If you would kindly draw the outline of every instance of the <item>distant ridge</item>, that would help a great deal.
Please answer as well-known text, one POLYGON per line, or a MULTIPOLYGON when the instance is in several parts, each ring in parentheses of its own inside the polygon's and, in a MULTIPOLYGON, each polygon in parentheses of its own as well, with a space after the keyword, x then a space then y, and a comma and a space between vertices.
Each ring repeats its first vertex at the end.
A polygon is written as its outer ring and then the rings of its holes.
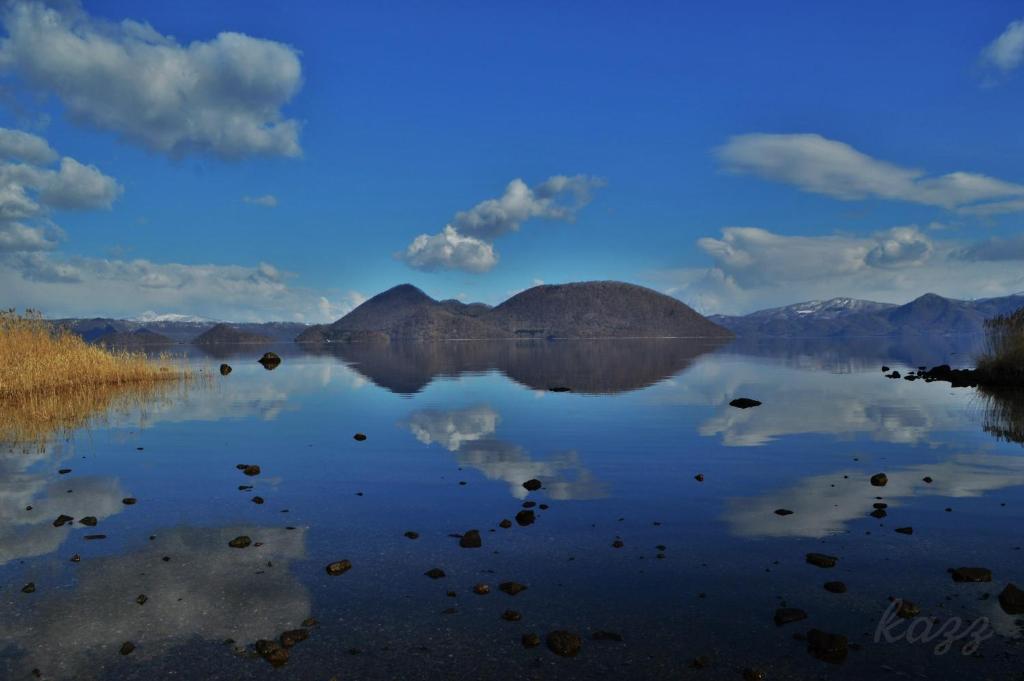
POLYGON ((92 342, 109 347, 125 348, 131 349, 174 344, 175 340, 143 328, 132 331, 110 331, 94 338, 92 342))
POLYGON ((272 340, 266 336, 240 330, 226 323, 221 323, 196 337, 192 342, 197 345, 212 345, 268 343, 272 340))
POLYGON ((929 292, 903 305, 843 298, 805 303, 759 311, 743 316, 716 315, 709 318, 740 336, 791 337, 836 337, 959 334, 976 334, 984 332, 984 320, 1024 308, 1024 294, 970 301, 946 298, 929 292))
POLYGON ((402 284, 375 296, 332 324, 309 328, 295 340, 301 342, 381 341, 402 339, 425 340, 521 338, 683 337, 690 338, 730 338, 731 332, 710 321, 677 299, 640 286, 619 282, 599 281, 533 287, 492 308, 480 303, 466 304, 452 300, 438 302, 411 284, 402 284))

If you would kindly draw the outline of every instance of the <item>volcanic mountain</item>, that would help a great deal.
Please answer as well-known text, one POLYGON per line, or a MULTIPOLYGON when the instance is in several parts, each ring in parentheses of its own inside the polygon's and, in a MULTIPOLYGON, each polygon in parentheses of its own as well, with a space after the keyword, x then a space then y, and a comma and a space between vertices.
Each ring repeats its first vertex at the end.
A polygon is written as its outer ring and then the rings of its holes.
POLYGON ((515 338, 649 338, 653 337, 730 338, 731 332, 705 318, 678 300, 646 288, 621 282, 601 281, 532 287, 493 308, 480 303, 466 304, 454 300, 436 301, 412 285, 403 284, 375 296, 332 324, 310 328, 295 340, 301 342, 336 342, 368 340, 437 340, 515 338))

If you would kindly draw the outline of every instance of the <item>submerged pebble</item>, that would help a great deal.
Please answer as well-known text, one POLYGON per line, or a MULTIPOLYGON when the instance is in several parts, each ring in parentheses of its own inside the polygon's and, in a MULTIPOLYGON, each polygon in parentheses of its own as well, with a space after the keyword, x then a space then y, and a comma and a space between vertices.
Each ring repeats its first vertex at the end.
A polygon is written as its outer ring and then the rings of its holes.
POLYGON ((330 563, 325 567, 327 574, 334 576, 340 575, 351 569, 352 565, 349 560, 341 560, 330 563))
POLYGON ((830 568, 835 566, 838 561, 837 557, 819 553, 808 553, 806 556, 806 562, 812 565, 822 568, 830 568))
POLYGON ((463 548, 480 548, 482 545, 482 540, 479 531, 475 529, 471 529, 463 534, 459 541, 459 546, 463 548))
POLYGON ((960 567, 950 570, 953 581, 961 583, 969 582, 973 583, 984 582, 991 582, 992 576, 991 571, 985 568, 977 567, 960 567))
POLYGON ((573 657, 579 654, 582 647, 582 640, 579 635, 563 630, 557 630, 549 633, 546 638, 546 642, 549 649, 557 655, 564 657, 573 657))

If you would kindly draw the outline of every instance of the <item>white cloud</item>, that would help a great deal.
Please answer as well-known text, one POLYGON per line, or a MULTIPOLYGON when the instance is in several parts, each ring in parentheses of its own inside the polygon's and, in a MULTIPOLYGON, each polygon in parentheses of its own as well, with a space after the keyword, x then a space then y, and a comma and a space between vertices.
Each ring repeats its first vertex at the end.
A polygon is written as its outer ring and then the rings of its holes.
POLYGON ((330 300, 325 296, 320 296, 317 301, 317 307, 321 321, 333 321, 342 317, 360 305, 367 300, 367 296, 357 291, 350 291, 338 300, 330 300))
POLYGON ((1024 290, 1024 273, 1019 264, 1024 258, 1024 247, 1017 238, 966 243, 952 240, 935 240, 915 226, 901 226, 868 236, 827 235, 821 236, 789 236, 754 227, 724 227, 720 238, 700 238, 698 245, 713 261, 710 267, 663 271, 652 274, 653 283, 705 313, 741 313, 806 300, 848 296, 901 304, 928 292, 964 299, 1006 295, 1024 290))
POLYGON ((266 195, 254 196, 243 196, 242 200, 244 203, 272 208, 278 206, 278 199, 273 194, 264 194, 266 195))
POLYGON ((103 175, 95 166, 82 164, 69 157, 63 157, 61 161, 59 171, 44 171, 39 174, 39 197, 44 204, 60 209, 75 210, 110 208, 114 200, 120 195, 122 188, 113 178, 103 175))
POLYGON ((805 191, 822 194, 845 200, 876 198, 905 201, 976 213, 1010 212, 1024 209, 1024 186, 979 174, 959 171, 937 176, 928 176, 923 170, 903 167, 871 157, 842 142, 828 139, 817 134, 755 134, 736 135, 715 152, 721 163, 731 172, 752 174, 771 180, 795 185, 805 191))
POLYGON ((160 34, 150 25, 127 19, 117 24, 89 16, 77 2, 63 3, 59 9, 35 1, 9 3, 2 15, 7 34, 0 44, 0 68, 16 73, 30 85, 58 96, 72 118, 112 132, 153 150, 177 156, 192 152, 208 152, 229 158, 263 155, 299 156, 299 121, 285 118, 281 110, 301 88, 302 78, 298 51, 286 44, 226 31, 209 40, 180 44, 172 37, 160 34))
POLYGON ((557 175, 531 188, 518 178, 510 182, 501 197, 482 201, 469 210, 458 212, 450 223, 440 232, 434 235, 422 234, 416 237, 399 257, 412 267, 423 270, 456 269, 472 272, 483 272, 492 269, 499 260, 493 245, 494 239, 510 232, 518 231, 523 222, 537 218, 573 222, 578 211, 590 203, 592 190, 606 185, 602 179, 581 175, 571 176, 557 175))
POLYGON ((44 251, 54 249, 63 237, 63 232, 47 218, 51 210, 84 210, 110 207, 123 190, 114 179, 105 175, 94 166, 82 164, 69 157, 62 158, 57 169, 45 167, 58 159, 58 155, 43 138, 20 131, 0 128, 0 253, 44 251))
POLYGON ((29 227, 23 224, 15 222, 0 222, 0 253, 13 252, 24 252, 50 250, 58 245, 57 232, 49 232, 40 228, 29 227))
POLYGON ((49 316, 102 316, 133 317, 146 310, 157 309, 179 310, 209 318, 236 321, 264 321, 290 319, 307 322, 332 322, 363 297, 354 291, 324 305, 322 294, 288 284, 292 276, 265 262, 255 266, 167 263, 159 263, 144 259, 103 259, 32 252, 0 254, 0 288, 9 300, 42 310, 49 316))
POLYGON ((58 157, 57 153, 51 148, 46 140, 38 136, 18 130, 0 129, 0 158, 7 160, 24 161, 36 165, 45 165, 55 161, 58 157))
POLYGON ((877 237, 875 246, 870 250, 865 258, 865 263, 870 266, 883 267, 899 267, 923 264, 931 255, 933 251, 932 241, 915 227, 896 227, 877 237))
POLYGON ((981 55, 983 62, 1005 72, 1014 70, 1024 62, 1024 19, 1011 22, 999 36, 984 48, 981 55))
POLYGON ((498 263, 498 257, 492 244, 471 236, 463 236, 449 224, 440 233, 432 235, 422 234, 418 236, 410 243, 402 257, 407 264, 414 268, 423 270, 458 269, 470 272, 484 272, 493 268, 498 263))

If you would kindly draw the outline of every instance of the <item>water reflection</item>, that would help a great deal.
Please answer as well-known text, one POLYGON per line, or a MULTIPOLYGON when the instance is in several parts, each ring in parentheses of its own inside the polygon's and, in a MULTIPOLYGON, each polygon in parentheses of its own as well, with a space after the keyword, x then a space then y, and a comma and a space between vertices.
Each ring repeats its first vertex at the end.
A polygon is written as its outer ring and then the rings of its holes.
POLYGON ((492 437, 500 421, 500 415, 487 405, 477 405, 461 410, 418 410, 410 414, 405 424, 418 441, 426 445, 437 444, 454 453, 460 466, 475 468, 488 479, 506 481, 512 496, 522 500, 528 493, 521 484, 533 478, 543 480, 546 493, 550 499, 563 500, 597 499, 607 495, 607 486, 584 467, 578 453, 574 450, 556 452, 543 459, 536 459, 522 446, 492 437))
POLYGON ((940 463, 913 466, 887 471, 888 482, 884 488, 872 487, 864 470, 844 469, 832 473, 803 478, 794 486, 769 492, 755 497, 731 499, 724 518, 735 535, 746 537, 821 537, 845 531, 847 522, 868 518, 879 495, 883 496, 890 514, 914 497, 929 495, 954 498, 979 497, 996 490, 1024 485, 1024 457, 978 454, 963 454, 940 463), (793 515, 779 516, 773 512, 781 508, 793 511, 793 515))
POLYGON ((1000 440, 1024 444, 1024 389, 1000 388, 980 388, 979 393, 982 397, 982 407, 984 411, 983 424, 984 430, 1000 440))
POLYGON ((812 434, 839 436, 863 435, 880 442, 907 444, 931 442, 943 432, 978 428, 974 414, 966 407, 972 396, 967 392, 953 393, 941 384, 884 380, 879 372, 834 374, 813 370, 798 370, 788 365, 745 357, 718 355, 713 361, 703 362, 687 373, 686 379, 658 393, 659 400, 690 406, 713 405, 716 413, 699 424, 698 431, 701 436, 718 438, 722 444, 732 447, 762 446, 788 436, 812 434), (729 406, 729 401, 740 395, 762 399, 763 405, 755 409, 741 410, 729 406))
POLYGON ((547 390, 554 387, 567 387, 576 392, 596 394, 620 393, 644 388, 684 371, 699 357, 722 347, 725 342, 708 340, 661 339, 616 339, 612 340, 545 341, 485 341, 430 343, 342 343, 310 348, 310 352, 328 353, 339 358, 379 386, 400 394, 413 394, 421 391, 437 377, 453 377, 497 370, 515 382, 537 390, 547 390))
POLYGON ((726 352, 745 356, 778 359, 789 365, 797 368, 821 370, 836 373, 851 373, 861 371, 875 371, 882 365, 917 367, 949 364, 954 367, 972 366, 977 355, 984 349, 985 339, 983 335, 915 335, 911 336, 873 336, 838 338, 797 338, 758 336, 739 337, 727 346, 726 352))
POLYGON ((120 500, 129 495, 117 479, 100 477, 53 478, 53 471, 64 456, 62 446, 44 448, 34 453, 18 452, 0 452, 0 566, 15 560, 48 554, 56 550, 72 532, 81 532, 82 528, 77 525, 51 526, 54 519, 63 514, 76 518, 92 515, 101 521, 120 512, 124 507, 120 500), (34 467, 45 467, 48 475, 31 472, 34 467))
POLYGON ((125 640, 136 644, 133 660, 157 658, 194 637, 215 641, 231 639, 243 645, 261 638, 274 638, 283 631, 297 627, 311 613, 310 597, 305 587, 289 572, 290 561, 304 558, 305 531, 255 527, 183 528, 164 531, 139 551, 110 557, 86 558, 72 568, 77 576, 77 585, 69 592, 48 581, 36 580, 39 588, 30 606, 16 616, 5 616, 0 623, 0 637, 20 650, 18 679, 39 667, 47 678, 76 678, 98 675, 103 664, 117 658, 116 652, 125 640), (245 533, 264 545, 241 550, 228 548, 228 540, 245 533), (136 600, 140 593, 148 598, 142 606, 136 600))

